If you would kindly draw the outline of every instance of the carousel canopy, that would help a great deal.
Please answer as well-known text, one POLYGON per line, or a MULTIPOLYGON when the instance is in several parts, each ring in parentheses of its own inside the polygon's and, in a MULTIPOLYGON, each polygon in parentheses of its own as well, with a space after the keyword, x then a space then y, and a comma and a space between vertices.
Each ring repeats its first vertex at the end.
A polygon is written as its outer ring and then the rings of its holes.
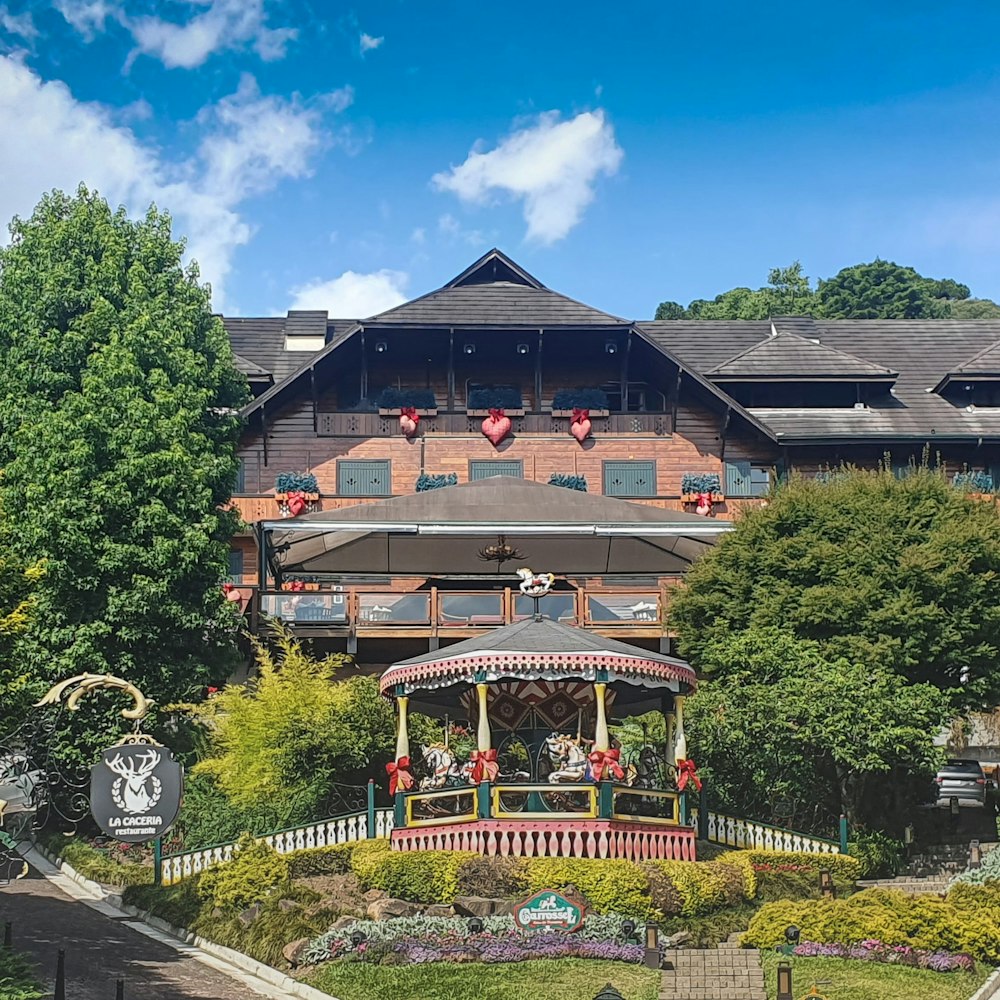
POLYGON ((272 566, 281 574, 373 574, 470 575, 489 571, 479 553, 487 539, 496 540, 500 535, 524 557, 510 561, 511 573, 516 562, 560 574, 670 574, 683 572, 725 531, 731 530, 732 523, 500 475, 451 487, 278 521, 262 522, 262 532, 272 566))
POLYGON ((448 646, 444 649, 398 662, 381 674, 380 691, 389 695, 400 685, 406 694, 422 692, 424 702, 432 692, 457 685, 472 685, 478 680, 495 683, 511 679, 531 681, 595 681, 599 672, 624 691, 634 687, 636 692, 660 689, 684 694, 696 686, 696 673, 686 661, 651 651, 547 619, 530 618, 448 646))

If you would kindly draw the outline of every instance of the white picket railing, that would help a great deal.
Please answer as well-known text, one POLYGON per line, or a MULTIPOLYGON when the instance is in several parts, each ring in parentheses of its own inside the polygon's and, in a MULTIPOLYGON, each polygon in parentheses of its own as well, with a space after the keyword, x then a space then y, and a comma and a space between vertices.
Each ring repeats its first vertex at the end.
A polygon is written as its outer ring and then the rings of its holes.
MULTIPOLYGON (((280 855, 300 850, 333 846, 370 838, 387 838, 393 827, 393 813, 391 809, 377 809, 375 813, 375 826, 373 832, 368 830, 368 812, 360 812, 254 838, 269 845, 280 855)), ((213 865, 231 860, 237 848, 235 842, 166 856, 162 860, 162 885, 171 885, 197 874, 213 865)))
MULTIPOLYGON (((710 842, 731 847, 783 852, 799 852, 819 854, 841 854, 839 843, 748 820, 733 817, 709 811, 705 839, 710 842)), ((698 826, 698 808, 692 808, 690 812, 692 821, 698 826)))

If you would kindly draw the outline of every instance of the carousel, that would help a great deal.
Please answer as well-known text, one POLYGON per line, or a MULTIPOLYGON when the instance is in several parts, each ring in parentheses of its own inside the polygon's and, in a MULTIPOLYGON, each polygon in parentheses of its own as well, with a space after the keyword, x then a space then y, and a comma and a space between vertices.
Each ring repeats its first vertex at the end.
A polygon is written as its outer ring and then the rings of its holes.
POLYGON ((601 636, 545 617, 543 603, 554 578, 521 570, 521 591, 536 600, 532 616, 430 653, 392 664, 381 676, 380 691, 395 700, 398 718, 396 760, 386 766, 394 805, 394 850, 466 849, 488 855, 695 860, 695 832, 688 820, 687 795, 701 785, 686 752, 683 717, 684 699, 697 686, 694 671, 685 661, 601 636), (442 719, 442 739, 411 752, 407 721, 410 710, 442 719), (664 713, 666 741, 649 741, 639 718, 652 710, 664 713))

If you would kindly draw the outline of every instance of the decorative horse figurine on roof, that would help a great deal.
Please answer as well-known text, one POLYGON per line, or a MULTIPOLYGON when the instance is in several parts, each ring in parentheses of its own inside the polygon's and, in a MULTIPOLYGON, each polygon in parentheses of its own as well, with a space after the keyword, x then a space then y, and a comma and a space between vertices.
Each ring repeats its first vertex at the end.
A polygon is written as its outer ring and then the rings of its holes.
POLYGON ((519 587, 521 593, 532 598, 539 598, 547 594, 555 581, 555 577, 552 573, 537 574, 529 568, 524 567, 516 570, 516 574, 521 580, 519 587))
POLYGON ((545 741, 545 748, 555 769, 547 776, 550 783, 585 781, 588 761, 587 753, 576 740, 566 734, 552 733, 545 741))

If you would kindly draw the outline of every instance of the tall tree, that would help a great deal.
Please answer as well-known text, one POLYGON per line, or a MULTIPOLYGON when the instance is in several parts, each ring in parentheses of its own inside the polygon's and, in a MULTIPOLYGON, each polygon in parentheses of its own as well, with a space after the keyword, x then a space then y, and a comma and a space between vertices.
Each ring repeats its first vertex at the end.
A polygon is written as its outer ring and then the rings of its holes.
POLYGON ((893 262, 877 259, 869 263, 864 263, 845 268, 832 278, 820 281, 816 296, 821 316, 828 318, 886 318, 891 319, 946 318, 950 315, 949 303, 968 299, 969 288, 950 279, 936 280, 923 277, 912 268, 898 265, 893 262))
POLYGON ((228 543, 239 522, 224 508, 237 472, 238 408, 249 397, 245 380, 236 372, 228 340, 194 265, 182 266, 183 245, 171 238, 169 217, 152 208, 137 222, 82 186, 74 198, 56 191, 44 197, 30 218, 13 220, 10 245, 0 253, 0 464, 4 469, 0 498, 11 515, 0 543, 26 559, 44 559, 45 572, 37 586, 34 616, 17 653, 37 687, 77 672, 110 672, 127 677, 162 704, 183 697, 221 675, 233 625, 218 586, 226 572, 228 543))

